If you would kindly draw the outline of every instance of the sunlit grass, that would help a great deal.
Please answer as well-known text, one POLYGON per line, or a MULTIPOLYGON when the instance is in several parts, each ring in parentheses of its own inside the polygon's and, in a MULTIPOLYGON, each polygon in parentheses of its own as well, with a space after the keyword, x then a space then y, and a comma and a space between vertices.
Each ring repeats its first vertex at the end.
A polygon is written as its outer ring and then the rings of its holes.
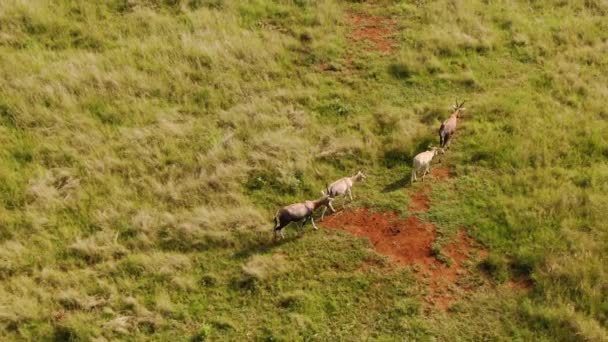
POLYGON ((496 2, 470 1, 365 4, 357 1, 129 1, 87 2, 10 0, 0 4, 0 339, 13 340, 169 339, 175 336, 221 339, 428 339, 604 339, 608 318, 606 254, 608 240, 604 212, 608 205, 608 112, 607 5, 601 1, 496 2), (425 312, 422 286, 415 282, 409 269, 393 272, 382 267, 388 263, 363 241, 335 232, 306 230, 303 236, 288 228, 286 242, 270 245, 272 216, 281 205, 318 197, 327 183, 362 169, 370 178, 354 188, 355 205, 405 213, 412 190, 407 184, 412 155, 437 144, 437 130, 455 98, 467 100, 468 109, 451 149, 440 161, 455 170, 453 180, 433 185, 431 211, 423 217, 434 222, 445 239, 462 227, 491 251, 483 265, 497 285, 513 277, 531 277, 535 290, 524 294, 490 286, 461 300, 450 313, 425 312), (353 46, 348 37, 351 29, 345 14, 392 16, 397 26, 391 36, 397 48, 388 56, 353 46), (361 272, 360 264, 371 261, 380 266, 361 272))

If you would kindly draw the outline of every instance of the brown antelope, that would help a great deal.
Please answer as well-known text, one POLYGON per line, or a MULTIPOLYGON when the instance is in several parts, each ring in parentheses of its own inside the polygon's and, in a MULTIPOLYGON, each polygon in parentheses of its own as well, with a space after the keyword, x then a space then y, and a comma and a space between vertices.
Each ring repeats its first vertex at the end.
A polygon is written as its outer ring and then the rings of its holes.
POLYGON ((314 210, 321 206, 328 206, 331 202, 334 199, 328 195, 323 196, 323 197, 313 201, 304 201, 306 202, 292 204, 282 208, 275 214, 274 237, 275 241, 278 233, 282 239, 284 237, 282 229, 292 222, 296 222, 300 223, 300 231, 303 231, 304 226, 309 219, 316 231, 318 229, 314 222, 313 215, 314 210))
POLYGON ((443 122, 439 130, 440 144, 440 148, 448 148, 452 136, 456 131, 458 119, 460 118, 462 112, 467 109, 463 107, 464 101, 459 105, 456 99, 456 103, 453 107, 454 111, 451 115, 447 120, 443 122))

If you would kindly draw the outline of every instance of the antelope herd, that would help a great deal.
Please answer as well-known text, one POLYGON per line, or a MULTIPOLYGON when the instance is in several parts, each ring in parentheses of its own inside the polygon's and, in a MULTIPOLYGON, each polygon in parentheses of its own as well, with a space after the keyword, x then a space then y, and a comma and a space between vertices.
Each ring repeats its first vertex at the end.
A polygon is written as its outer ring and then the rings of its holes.
MULTIPOLYGON (((292 204, 279 209, 274 218, 275 223, 274 228, 274 239, 276 240, 278 236, 284 238, 282 229, 293 222, 299 223, 299 229, 302 233, 305 224, 310 220, 314 229, 318 229, 314 222, 313 214, 316 209, 323 206, 323 211, 321 217, 322 221, 328 208, 334 213, 336 211, 332 204, 335 198, 348 196, 351 202, 353 201, 352 190, 353 185, 358 182, 364 181, 366 177, 364 173, 360 171, 353 176, 342 178, 326 186, 325 190, 321 191, 322 197, 313 201, 309 200, 299 203, 292 204)), ((462 112, 467 109, 463 107, 464 101, 460 104, 456 101, 451 116, 443 122, 439 130, 440 147, 434 147, 427 151, 422 152, 416 155, 413 160, 411 179, 411 183, 417 180, 417 174, 421 172, 422 182, 427 174, 430 173, 432 160, 436 155, 445 153, 444 149, 448 149, 452 137, 456 130, 458 121, 462 112)))

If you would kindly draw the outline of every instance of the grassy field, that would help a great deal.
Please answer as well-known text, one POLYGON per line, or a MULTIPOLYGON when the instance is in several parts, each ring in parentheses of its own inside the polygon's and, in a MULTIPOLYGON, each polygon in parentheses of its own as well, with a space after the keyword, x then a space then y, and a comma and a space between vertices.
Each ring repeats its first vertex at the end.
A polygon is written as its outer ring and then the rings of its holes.
POLYGON ((607 341, 608 317, 608 89, 608 2, 601 0, 569 1, 467 1, 209 0, 119 0, 99 1, 5 0, 0 2, 0 340, 318 340, 512 340, 607 341), (307 229, 300 238, 292 227, 283 243, 271 244, 272 217, 278 206, 315 197, 328 182, 363 169, 369 180, 355 189, 356 206, 404 213, 414 187, 407 186, 412 156, 438 142, 436 131, 456 98, 467 99, 467 111, 450 150, 440 160, 454 170, 451 180, 432 184, 430 211, 424 215, 447 240, 463 226, 490 254, 476 266, 486 283, 460 300, 448 311, 428 309, 422 299, 426 290, 410 268, 394 268, 365 241, 335 231, 307 229), (357 18, 380 18, 382 42, 357 39, 357 18), (528 279, 534 286, 527 292, 505 286, 510 279, 528 279), (371 261, 378 266, 362 272, 360 266, 371 261))

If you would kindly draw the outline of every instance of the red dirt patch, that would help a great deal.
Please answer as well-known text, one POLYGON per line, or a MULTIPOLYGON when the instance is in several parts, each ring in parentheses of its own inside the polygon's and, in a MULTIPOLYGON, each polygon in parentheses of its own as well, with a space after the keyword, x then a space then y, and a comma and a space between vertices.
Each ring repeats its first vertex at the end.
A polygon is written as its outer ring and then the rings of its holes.
POLYGON ((389 18, 361 15, 349 15, 347 19, 353 28, 350 38, 353 42, 364 42, 366 45, 365 49, 369 51, 378 51, 384 54, 390 54, 394 47, 394 43, 392 42, 390 37, 395 30, 395 22, 389 18))
POLYGON ((447 167, 436 167, 432 169, 431 174, 432 176, 438 180, 445 180, 451 178, 451 170, 447 167))
MULTIPOLYGON (((430 189, 428 185, 424 185, 423 188, 419 189, 415 194, 411 196, 410 206, 409 208, 410 212, 425 212, 429 210, 429 202, 428 193, 430 189)), ((435 179, 441 181, 451 178, 451 172, 449 168, 445 167, 437 167, 432 169, 431 176, 435 179)))
POLYGON ((348 37, 349 45, 356 47, 348 51, 340 65, 325 63, 320 63, 315 67, 320 71, 326 71, 344 73, 348 74, 353 71, 353 55, 357 54, 361 48, 366 51, 380 52, 381 54, 388 55, 393 51, 395 44, 391 38, 396 29, 396 24, 394 20, 385 17, 371 16, 359 14, 348 14, 345 19, 352 29, 348 37))
MULTIPOLYGON (((326 228, 346 231, 357 237, 368 238, 374 249, 380 253, 388 256, 400 266, 413 265, 418 277, 424 282, 428 284, 428 293, 425 300, 434 307, 441 309, 445 309, 464 292, 472 289, 455 286, 460 277, 470 273, 469 269, 465 266, 466 261, 476 253, 481 257, 487 256, 487 251, 476 245, 464 230, 459 231, 450 243, 442 247, 441 252, 451 262, 450 266, 441 262, 433 255, 432 248, 437 236, 435 224, 424 222, 414 215, 404 219, 392 212, 372 212, 365 208, 343 211, 327 217, 323 223, 326 228)), ((428 184, 422 186, 411 196, 409 212, 426 212, 429 208, 429 201, 428 194, 431 188, 428 184)), ((431 176, 437 180, 443 180, 450 177, 450 170, 446 167, 433 169, 431 176)), ((363 264, 362 270, 366 270, 370 265, 363 264)))
POLYGON ((450 258, 452 264, 449 266, 437 262, 437 267, 431 271, 429 289, 429 293, 425 299, 430 303, 435 304, 436 308, 447 309, 453 300, 457 299, 459 295, 458 291, 462 292, 471 290, 471 288, 462 287, 455 290, 451 285, 456 283, 460 277, 469 274, 470 270, 466 267, 465 262, 471 258, 475 253, 482 257, 488 252, 475 245, 474 241, 466 234, 465 230, 460 230, 454 238, 452 242, 442 248, 442 253, 450 258))
POLYGON ((328 217, 323 221, 323 225, 328 228, 346 231, 358 237, 366 237, 377 251, 392 258, 396 262, 403 265, 418 263, 424 265, 431 265, 435 259, 430 253, 430 248, 435 238, 436 233, 433 225, 421 222, 417 217, 412 216, 405 220, 394 213, 379 213, 371 212, 367 209, 363 208, 350 211, 345 211, 328 217))
POLYGON ((427 194, 428 190, 426 188, 421 191, 416 192, 411 198, 410 202, 410 206, 409 208, 410 212, 425 212, 429 210, 429 199, 427 194))
MULTIPOLYGON (((446 309, 460 295, 452 290, 452 285, 456 283, 459 277, 469 273, 465 263, 476 250, 482 257, 486 252, 474 246, 473 242, 462 229, 454 238, 454 241, 442 248, 442 253, 451 259, 451 267, 438 261, 432 254, 432 247, 437 235, 436 229, 433 224, 423 222, 414 215, 402 220, 396 213, 375 213, 364 208, 351 211, 346 211, 327 217, 323 222, 324 226, 331 229, 347 231, 354 236, 368 238, 375 250, 384 255, 388 256, 400 266, 413 265, 419 277, 429 284, 429 291, 425 299, 429 304, 441 309, 446 309)), ((366 270, 369 265, 363 265, 361 269, 366 270)), ((462 288, 461 292, 469 290, 462 288)))

